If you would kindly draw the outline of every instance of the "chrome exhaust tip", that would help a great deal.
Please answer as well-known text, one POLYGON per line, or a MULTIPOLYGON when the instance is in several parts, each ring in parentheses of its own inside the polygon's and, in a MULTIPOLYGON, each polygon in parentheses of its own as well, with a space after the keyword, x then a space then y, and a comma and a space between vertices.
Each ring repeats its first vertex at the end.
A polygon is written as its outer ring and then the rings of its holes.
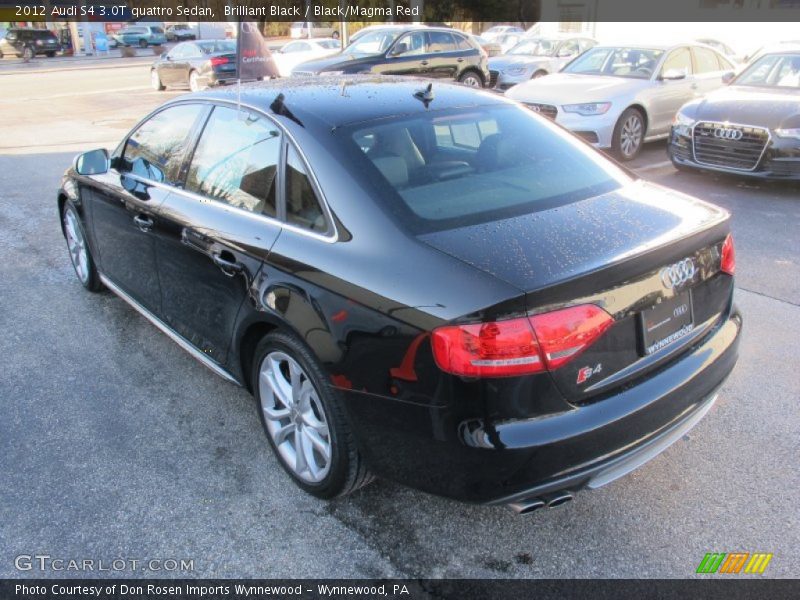
POLYGON ((547 495, 543 497, 545 504, 548 508, 553 508, 564 504, 571 501, 573 497, 572 493, 564 491, 547 495))
POLYGON ((508 504, 508 507, 517 514, 522 515, 529 514, 541 508, 545 507, 545 502, 539 498, 534 498, 532 499, 528 499, 513 503, 508 504))

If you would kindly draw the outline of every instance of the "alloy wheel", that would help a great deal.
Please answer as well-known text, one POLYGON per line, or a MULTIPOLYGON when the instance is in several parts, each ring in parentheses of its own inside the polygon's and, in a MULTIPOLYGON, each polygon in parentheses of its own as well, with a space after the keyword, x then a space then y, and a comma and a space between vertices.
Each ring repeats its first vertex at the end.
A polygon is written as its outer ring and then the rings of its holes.
POLYGON ((162 89, 162 86, 159 75, 155 68, 151 70, 151 86, 154 90, 159 91, 162 89))
POLYGON ((189 76, 189 87, 192 92, 196 92, 200 90, 199 78, 196 71, 192 71, 189 76))
POLYGON ((332 443, 327 416, 313 383, 298 362, 284 352, 274 351, 265 356, 260 366, 258 382, 260 400, 266 426, 281 459, 298 478, 309 483, 320 483, 330 471, 332 443))
POLYGON ((86 284, 90 275, 88 251, 85 239, 77 217, 71 208, 65 211, 64 219, 64 223, 68 247, 72 263, 76 273, 82 283, 86 284))
POLYGON ((625 121, 622 126, 620 134, 620 147, 622 154, 626 157, 631 157, 635 155, 639 148, 642 142, 643 130, 643 124, 641 118, 638 114, 631 114, 625 121))
POLYGON ((482 82, 477 76, 473 75, 466 75, 460 82, 466 86, 479 88, 482 87, 482 82))

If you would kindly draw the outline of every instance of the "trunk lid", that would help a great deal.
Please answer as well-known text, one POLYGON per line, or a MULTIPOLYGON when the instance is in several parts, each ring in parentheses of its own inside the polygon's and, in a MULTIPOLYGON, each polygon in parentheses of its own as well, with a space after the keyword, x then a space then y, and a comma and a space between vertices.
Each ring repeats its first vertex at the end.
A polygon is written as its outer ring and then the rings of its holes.
POLYGON ((510 219, 419 236, 422 241, 516 287, 526 294, 527 308, 532 314, 590 302, 604 309, 616 320, 613 326, 591 347, 551 375, 561 392, 570 402, 584 403, 657 367, 712 327, 729 306, 733 278, 719 271, 721 246, 728 231, 728 214, 720 208, 653 184, 638 181, 607 194, 510 219), (678 318, 646 334, 642 331, 645 321, 655 325, 666 318, 662 313, 675 310, 684 311, 678 318), (692 324, 656 351, 657 343, 670 335, 672 326, 685 325, 687 317, 692 324), (675 285, 661 271, 676 265, 675 285))

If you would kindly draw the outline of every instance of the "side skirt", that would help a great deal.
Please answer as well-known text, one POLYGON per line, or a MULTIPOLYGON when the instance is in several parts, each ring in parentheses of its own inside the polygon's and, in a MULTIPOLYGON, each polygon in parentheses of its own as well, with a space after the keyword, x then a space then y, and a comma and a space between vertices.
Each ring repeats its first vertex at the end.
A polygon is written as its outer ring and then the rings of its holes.
POLYGON ((235 377, 224 368, 194 347, 190 342, 171 328, 107 278, 104 274, 98 273, 103 284, 143 316, 193 357, 216 374, 226 380, 238 386, 243 385, 235 377))

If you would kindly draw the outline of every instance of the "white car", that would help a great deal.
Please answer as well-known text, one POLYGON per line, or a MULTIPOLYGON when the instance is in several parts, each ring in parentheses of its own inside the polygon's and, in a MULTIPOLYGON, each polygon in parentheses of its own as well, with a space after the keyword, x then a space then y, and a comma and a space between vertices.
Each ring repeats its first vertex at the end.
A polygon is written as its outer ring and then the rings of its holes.
POLYGON ((323 38, 331 37, 337 39, 341 36, 332 22, 293 22, 290 28, 290 37, 293 39, 300 39, 323 38))
POLYGON ((558 73, 516 85, 506 92, 507 96, 554 120, 598 148, 609 148, 622 160, 631 160, 637 156, 644 142, 667 137, 678 109, 686 102, 721 87, 735 71, 734 64, 711 47, 693 44, 682 44, 673 46, 596 46, 573 60, 558 73))
POLYGON ((505 90, 528 80, 557 72, 565 65, 578 55, 597 44, 592 38, 576 36, 571 37, 565 36, 541 37, 525 37, 517 44, 502 55, 490 58, 488 65, 492 81, 498 89, 505 90))
POLYGON ((292 41, 286 44, 279 50, 273 53, 273 58, 278 68, 280 76, 285 77, 289 77, 293 68, 303 62, 335 54, 341 51, 341 44, 339 40, 331 38, 323 38, 319 39, 313 39, 292 41))
POLYGON ((499 37, 503 35, 515 33, 516 34, 522 35, 526 32, 523 28, 515 26, 494 26, 480 34, 482 38, 486 39, 488 41, 495 41, 499 37))

